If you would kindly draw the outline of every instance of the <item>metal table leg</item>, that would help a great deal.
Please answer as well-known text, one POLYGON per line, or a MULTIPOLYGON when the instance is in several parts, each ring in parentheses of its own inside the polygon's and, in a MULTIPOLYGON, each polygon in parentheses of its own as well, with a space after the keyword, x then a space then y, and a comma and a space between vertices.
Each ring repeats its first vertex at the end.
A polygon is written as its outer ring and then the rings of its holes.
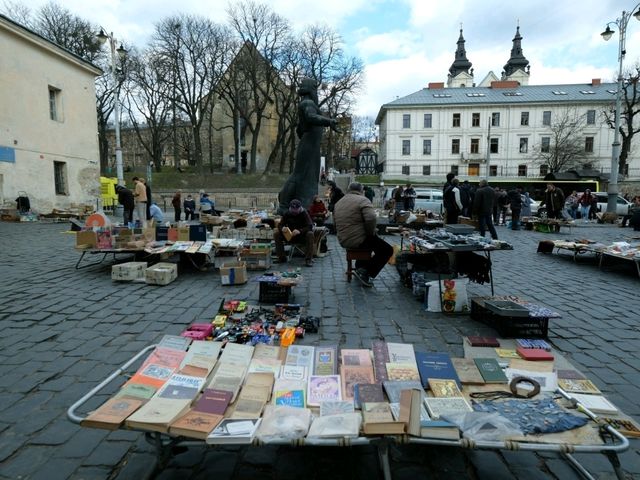
POLYGON ((379 459, 379 463, 383 473, 383 478, 386 480, 392 480, 389 458, 389 444, 385 441, 381 441, 377 446, 379 459))

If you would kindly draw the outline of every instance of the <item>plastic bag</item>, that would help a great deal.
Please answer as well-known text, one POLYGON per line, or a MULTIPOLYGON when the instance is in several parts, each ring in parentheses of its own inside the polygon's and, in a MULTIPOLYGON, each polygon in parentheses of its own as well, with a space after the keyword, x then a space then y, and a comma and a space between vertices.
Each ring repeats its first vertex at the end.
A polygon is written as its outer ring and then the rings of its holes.
POLYGON ((307 435, 311 420, 311 414, 309 409, 285 406, 278 406, 268 405, 265 410, 261 424, 256 434, 257 438, 266 443, 289 441, 303 438, 307 435))
POLYGON ((471 439, 475 441, 500 441, 524 435, 519 426, 502 416, 496 413, 474 412, 462 413, 442 415, 441 419, 457 425, 463 433, 463 437, 471 439))
POLYGON ((441 280, 441 288, 438 287, 438 281, 427 282, 425 287, 428 287, 427 300, 427 311, 432 312, 439 312, 444 311, 445 313, 460 312, 465 312, 469 310, 467 290, 468 278, 451 279, 441 280), (442 311, 441 309, 440 290, 442 293, 442 311))

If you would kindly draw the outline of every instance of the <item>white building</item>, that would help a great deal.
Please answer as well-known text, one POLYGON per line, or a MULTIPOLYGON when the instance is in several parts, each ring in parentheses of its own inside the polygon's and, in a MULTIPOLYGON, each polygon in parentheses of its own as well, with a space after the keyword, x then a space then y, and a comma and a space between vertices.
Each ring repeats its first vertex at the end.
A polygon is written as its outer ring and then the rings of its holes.
MULTIPOLYGON (((410 178, 414 181, 438 181, 449 172, 457 173, 461 177, 493 176, 502 177, 542 177, 550 170, 540 159, 538 151, 548 151, 553 144, 552 127, 560 117, 574 112, 581 117, 583 125, 578 134, 583 138, 585 166, 605 172, 610 172, 613 132, 604 121, 602 112, 613 110, 617 85, 601 83, 597 78, 588 83, 567 85, 528 85, 529 75, 528 62, 522 53, 520 32, 518 27, 509 59, 500 79, 491 71, 476 87, 471 66, 467 58, 461 29, 455 60, 449 71, 446 89, 444 83, 430 83, 428 87, 382 106, 376 120, 380 128, 380 162, 384 162, 384 178, 410 178)), ((630 176, 637 174, 640 164, 633 148, 628 159, 630 176)))
POLYGON ((0 202, 13 204, 20 191, 26 193, 34 210, 47 214, 54 208, 68 208, 72 204, 93 203, 99 195, 99 158, 97 132, 95 77, 102 73, 99 68, 0 14, 0 202))

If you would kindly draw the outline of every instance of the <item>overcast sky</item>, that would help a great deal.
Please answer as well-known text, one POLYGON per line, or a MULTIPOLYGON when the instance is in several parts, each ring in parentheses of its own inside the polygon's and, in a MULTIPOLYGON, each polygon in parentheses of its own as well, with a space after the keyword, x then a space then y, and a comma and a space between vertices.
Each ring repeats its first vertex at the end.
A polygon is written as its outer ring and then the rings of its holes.
MULTIPOLYGON (((382 104, 416 91, 432 82, 446 81, 448 70, 453 60, 461 23, 466 41, 467 58, 473 63, 475 79, 478 84, 490 70, 499 77, 509 55, 518 21, 523 39, 523 52, 531 66, 530 84, 589 83, 593 77, 612 82, 617 71, 618 27, 611 25, 616 33, 610 41, 604 42, 600 35, 607 22, 615 21, 624 9, 631 9, 636 1, 616 0, 510 0, 319 0, 273 0, 264 2, 300 29, 309 23, 322 22, 332 26, 342 35, 349 53, 362 58, 366 66, 366 83, 355 114, 375 116, 382 104)), ((128 43, 143 47, 152 32, 155 23, 167 16, 181 13, 202 15, 221 23, 225 23, 228 0, 60 0, 56 2, 76 14, 103 27, 128 43)), ((626 65, 630 66, 640 58, 640 22, 632 17, 628 24, 626 65)), ((47 2, 43 0, 22 0, 34 9, 47 2)))

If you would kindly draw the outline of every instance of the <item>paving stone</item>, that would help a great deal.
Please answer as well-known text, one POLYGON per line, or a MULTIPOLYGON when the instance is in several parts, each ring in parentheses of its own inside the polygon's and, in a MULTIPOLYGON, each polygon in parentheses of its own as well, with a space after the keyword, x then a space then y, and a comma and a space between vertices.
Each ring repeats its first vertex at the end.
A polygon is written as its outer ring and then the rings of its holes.
POLYGON ((121 469, 114 478, 117 480, 142 479, 152 478, 151 477, 156 468, 156 455, 146 452, 136 452, 129 455, 129 456, 121 469))
POLYGON ((77 468, 76 464, 68 461, 68 459, 60 458, 51 458, 46 463, 38 469, 30 476, 30 480, 67 480, 77 468))
POLYGON ((69 478, 69 480, 103 480, 109 477, 111 470, 107 468, 93 467, 84 467, 80 466, 69 478))
POLYGON ((26 446, 9 459, 3 462, 1 472, 5 477, 14 479, 30 477, 49 461, 55 451, 53 447, 33 446, 26 446))
POLYGON ((475 469, 478 478, 491 478, 492 480, 511 479, 515 478, 503 462, 499 454, 491 451, 485 451, 481 452, 473 450, 468 453, 468 456, 475 469))
POLYGON ((106 441, 101 444, 100 448, 95 449, 91 454, 82 461, 82 464, 86 466, 114 466, 119 463, 131 447, 131 444, 127 442, 106 442, 106 441))
POLYGON ((100 429, 81 428, 80 430, 75 433, 67 440, 63 444, 58 447, 57 454, 62 458, 83 458, 89 456, 104 440, 109 433, 108 431, 100 429))

